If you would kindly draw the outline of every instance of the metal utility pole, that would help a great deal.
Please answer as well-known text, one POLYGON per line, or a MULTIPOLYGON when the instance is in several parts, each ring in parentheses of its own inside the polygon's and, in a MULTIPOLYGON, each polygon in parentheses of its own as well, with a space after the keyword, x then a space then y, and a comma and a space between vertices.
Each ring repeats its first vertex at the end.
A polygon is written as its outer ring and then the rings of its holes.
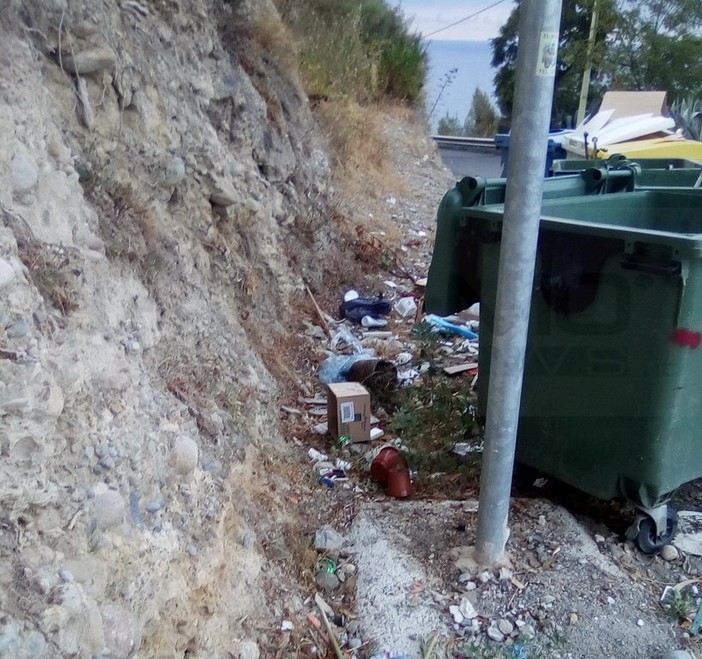
POLYGON ((581 87, 578 110, 576 120, 576 126, 580 125, 584 120, 592 68, 592 61, 598 21, 598 0, 594 0, 593 5, 592 15, 586 55, 586 62, 582 80, 581 87))
POLYGON ((503 557, 508 534, 507 524, 531 299, 551 109, 557 55, 561 0, 523 0, 520 6, 519 39, 513 116, 499 270, 487 412, 487 420, 480 486, 480 502, 477 525, 476 559, 490 566, 503 557))

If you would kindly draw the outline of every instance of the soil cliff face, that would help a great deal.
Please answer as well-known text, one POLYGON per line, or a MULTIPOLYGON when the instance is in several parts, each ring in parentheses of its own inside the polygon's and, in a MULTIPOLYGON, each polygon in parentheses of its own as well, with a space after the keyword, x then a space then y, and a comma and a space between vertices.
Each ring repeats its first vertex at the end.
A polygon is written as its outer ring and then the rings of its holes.
POLYGON ((0 378, 0 585, 0 657, 111 657, 152 656, 259 656, 242 620, 254 620, 264 608, 264 592, 270 569, 263 570, 262 536, 278 528, 269 493, 254 471, 261 446, 278 441, 272 406, 278 386, 260 356, 273 348, 290 309, 302 294, 302 274, 319 282, 325 253, 336 241, 328 220, 329 170, 304 93, 291 70, 265 47, 279 27, 273 8, 263 1, 237 2, 186 0, 8 0, 0 18, 0 378))

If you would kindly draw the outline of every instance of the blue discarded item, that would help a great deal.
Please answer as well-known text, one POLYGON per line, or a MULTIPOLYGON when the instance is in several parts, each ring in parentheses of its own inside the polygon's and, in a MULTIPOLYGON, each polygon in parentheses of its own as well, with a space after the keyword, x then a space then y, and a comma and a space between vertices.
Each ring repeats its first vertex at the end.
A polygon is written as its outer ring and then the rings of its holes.
POLYGON ((349 373, 352 366, 359 361, 370 360, 375 359, 366 353, 349 356, 330 356, 319 366, 319 377, 322 384, 329 384, 347 381, 346 377, 349 373))
POLYGON ((341 305, 339 311, 341 318, 346 318, 360 324, 363 317, 368 316, 376 318, 390 314, 391 306, 384 298, 382 294, 380 294, 374 298, 366 298, 360 297, 349 300, 345 300, 341 305))
POLYGON ((431 314, 425 316, 425 321, 437 327, 461 336, 468 339, 478 339, 478 334, 463 326, 457 325, 449 322, 439 316, 431 314))

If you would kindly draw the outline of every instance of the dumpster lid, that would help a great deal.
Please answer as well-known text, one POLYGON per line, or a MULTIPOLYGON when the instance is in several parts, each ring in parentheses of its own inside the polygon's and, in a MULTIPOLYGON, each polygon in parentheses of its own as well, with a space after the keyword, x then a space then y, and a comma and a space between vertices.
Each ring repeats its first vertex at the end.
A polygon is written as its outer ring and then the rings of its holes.
MULTIPOLYGON (((623 194, 550 199, 542 201, 540 227, 571 233, 577 233, 615 238, 628 242, 664 245, 676 250, 681 257, 702 259, 702 190, 647 190, 623 194)), ((504 213, 504 203, 464 209, 467 217, 488 222, 491 231, 500 229, 504 213)))

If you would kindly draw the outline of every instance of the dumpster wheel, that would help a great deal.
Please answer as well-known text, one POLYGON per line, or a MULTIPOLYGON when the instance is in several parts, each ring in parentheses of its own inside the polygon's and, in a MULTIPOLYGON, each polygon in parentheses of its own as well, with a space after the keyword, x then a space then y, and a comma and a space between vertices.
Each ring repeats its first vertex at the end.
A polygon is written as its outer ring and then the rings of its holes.
POLYGON ((641 516, 638 526, 638 531, 635 537, 636 543, 641 551, 646 554, 653 554, 657 552, 672 541, 677 530, 678 520, 677 511, 670 506, 666 506, 665 521, 666 519, 666 529, 661 533, 658 532, 656 520, 651 516, 647 515, 641 516))

